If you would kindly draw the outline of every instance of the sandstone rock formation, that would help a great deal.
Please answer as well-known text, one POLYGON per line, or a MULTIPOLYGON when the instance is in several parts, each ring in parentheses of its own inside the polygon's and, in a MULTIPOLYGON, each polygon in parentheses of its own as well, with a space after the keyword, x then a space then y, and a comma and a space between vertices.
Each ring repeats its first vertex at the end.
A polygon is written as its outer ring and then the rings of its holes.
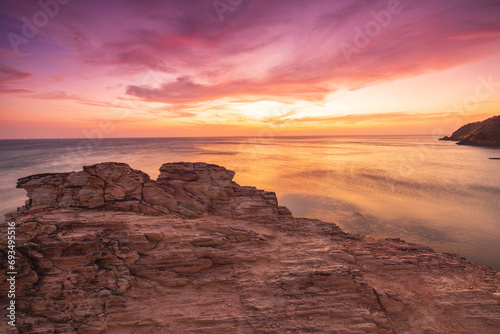
POLYGON ((59 208, 77 208, 132 212, 155 216, 175 213, 186 218, 197 218, 210 213, 236 218, 257 217, 264 216, 268 219, 276 220, 281 215, 292 215, 286 208, 278 207, 275 193, 258 190, 254 187, 242 187, 231 181, 235 173, 219 166, 202 163, 166 163, 160 169, 160 175, 156 181, 150 179, 148 175, 123 163, 108 162, 85 167, 79 172, 35 175, 19 179, 17 187, 27 190, 28 200, 22 212, 32 213, 59 208))
POLYGON ((445 136, 439 140, 445 140, 458 141, 457 145, 466 145, 490 147, 500 147, 500 116, 495 116, 484 121, 466 124, 453 133, 451 137, 445 136))
MULTIPOLYGON (((18 252, 17 275, 17 332, 26 333, 370 333, 500 333, 500 274, 489 269, 476 266, 456 255, 436 253, 427 247, 410 244, 398 239, 378 240, 344 233, 335 224, 304 218, 294 218, 286 208, 278 206, 275 194, 239 185, 231 181, 235 173, 221 167, 200 163, 163 164, 157 181, 125 164, 106 163, 84 168, 83 172, 38 175, 20 179, 18 186, 27 190, 29 198, 25 206, 7 218, 16 222, 18 252)), ((2 237, 0 252, 5 252, 7 239, 2 237)), ((2 282, 0 294, 5 297, 7 286, 2 282)), ((0 330, 9 330, 6 321, 1 321, 0 330)))

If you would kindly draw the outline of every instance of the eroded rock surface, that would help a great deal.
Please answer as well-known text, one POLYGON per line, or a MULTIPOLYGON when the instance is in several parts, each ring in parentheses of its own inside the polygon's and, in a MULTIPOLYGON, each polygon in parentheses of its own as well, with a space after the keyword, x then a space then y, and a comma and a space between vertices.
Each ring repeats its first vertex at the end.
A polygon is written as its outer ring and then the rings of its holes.
MULTIPOLYGON (((30 198, 25 208, 10 217, 16 221, 18 250, 17 303, 17 331, 23 333, 401 333, 500 333, 500 275, 489 269, 475 266, 459 256, 437 253, 426 247, 410 244, 398 239, 378 240, 344 233, 335 224, 291 216, 287 209, 278 205, 275 194, 248 187, 242 187, 231 181, 235 173, 214 165, 183 163, 163 165, 157 182, 124 164, 106 163, 84 168, 84 172, 33 176, 19 180, 19 186, 27 190, 30 198)), ((6 238, 1 238, 1 253, 6 249, 6 238)), ((7 286, 2 282, 0 294, 6 295, 7 286)), ((8 330, 6 321, 1 322, 0 330, 8 330)))
POLYGON ((156 181, 150 179, 148 175, 123 163, 108 162, 85 167, 79 172, 33 175, 19 180, 17 186, 27 191, 28 200, 21 212, 33 213, 60 208, 77 208, 122 211, 127 211, 149 215, 160 215, 175 213, 187 218, 197 218, 209 213, 222 215, 234 218, 255 217, 263 216, 267 219, 275 220, 281 215, 291 215, 285 208, 278 207, 275 193, 258 190, 254 187, 242 187, 232 181, 235 173, 219 166, 202 163, 166 163, 160 169, 160 175, 156 181))

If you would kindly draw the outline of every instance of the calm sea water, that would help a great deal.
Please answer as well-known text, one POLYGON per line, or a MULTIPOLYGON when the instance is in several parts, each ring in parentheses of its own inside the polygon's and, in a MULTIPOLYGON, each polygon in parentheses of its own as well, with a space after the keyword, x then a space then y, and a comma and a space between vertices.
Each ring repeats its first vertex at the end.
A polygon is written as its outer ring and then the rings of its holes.
POLYGON ((236 172, 235 181, 242 185, 251 185, 277 193, 280 204, 289 207, 295 216, 307 216, 337 223, 347 232, 368 234, 378 237, 396 237, 430 246, 437 250, 462 254, 475 263, 500 270, 500 160, 490 160, 491 157, 500 157, 500 150, 458 146, 451 142, 439 142, 427 136, 386 136, 380 137, 300 137, 254 138, 166 138, 86 140, 82 139, 54 140, 0 140, 1 202, 1 215, 23 204, 26 198, 24 190, 15 189, 16 179, 32 174, 81 170, 81 166, 107 161, 126 162, 134 168, 145 171, 153 178, 157 177, 159 167, 165 162, 188 161, 200 161, 222 165, 236 172))

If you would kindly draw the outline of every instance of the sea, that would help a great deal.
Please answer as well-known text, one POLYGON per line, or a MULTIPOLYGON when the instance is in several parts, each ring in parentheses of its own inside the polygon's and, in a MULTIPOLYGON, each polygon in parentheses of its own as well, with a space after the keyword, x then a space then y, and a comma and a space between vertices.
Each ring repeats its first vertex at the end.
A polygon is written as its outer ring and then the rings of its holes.
POLYGON ((397 238, 431 247, 437 251, 463 255, 473 263, 500 270, 500 161, 490 158, 500 158, 500 150, 456 145, 453 141, 440 141, 430 136, 354 136, 332 137, 285 137, 264 136, 258 137, 194 138, 117 138, 14 140, 0 140, 0 211, 2 215, 23 205, 26 198, 25 191, 16 187, 16 179, 26 176, 41 173, 79 171, 83 166, 108 161, 123 162, 156 178, 163 163, 185 161, 218 164, 236 172, 234 182, 276 192, 280 204, 288 207, 296 217, 316 218, 337 224, 346 232, 369 235, 375 238, 397 238))

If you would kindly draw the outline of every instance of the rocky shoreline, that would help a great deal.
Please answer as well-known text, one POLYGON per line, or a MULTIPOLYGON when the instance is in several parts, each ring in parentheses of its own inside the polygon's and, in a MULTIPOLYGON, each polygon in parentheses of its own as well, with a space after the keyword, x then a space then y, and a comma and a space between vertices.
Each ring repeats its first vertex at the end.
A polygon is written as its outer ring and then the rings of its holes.
MULTIPOLYGON (((15 221, 18 256, 16 288, 17 325, 15 330, 2 321, 0 329, 23 333, 371 333, 494 333, 500 331, 500 274, 490 269, 476 266, 460 256, 435 252, 429 248, 394 239, 381 240, 344 233, 334 224, 311 219, 293 217, 288 209, 279 205, 275 193, 239 185, 233 181, 234 173, 219 166, 202 163, 171 163, 162 165, 157 181, 125 164, 109 162, 86 167, 80 172, 35 175, 20 179, 17 186, 27 191, 28 199, 24 207, 7 216, 7 221, 15 221)), ((1 238, 1 252, 5 259, 7 238, 1 238)), ((2 283, 0 294, 7 295, 8 285, 2 283)))
POLYGON ((458 145, 464 145, 488 147, 500 147, 500 116, 496 116, 480 122, 469 123, 463 126, 456 131, 450 136, 445 136, 439 140, 456 141, 458 145))

